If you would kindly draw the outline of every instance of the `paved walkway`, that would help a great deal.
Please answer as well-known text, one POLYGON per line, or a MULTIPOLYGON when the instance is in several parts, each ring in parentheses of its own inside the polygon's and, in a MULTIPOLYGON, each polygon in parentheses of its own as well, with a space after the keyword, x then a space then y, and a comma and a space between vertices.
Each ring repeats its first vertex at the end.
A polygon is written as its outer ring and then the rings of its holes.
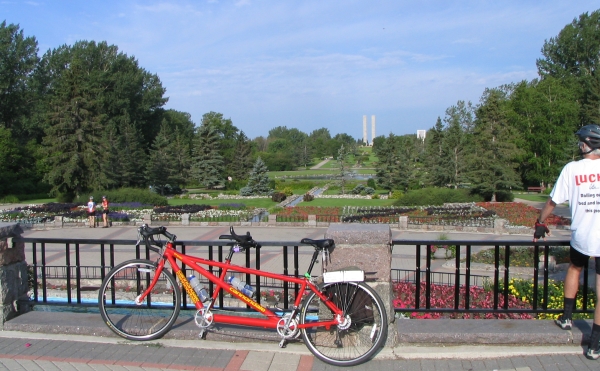
POLYGON ((386 349, 373 360, 358 366, 342 368, 326 364, 315 358, 300 344, 291 344, 285 349, 278 348, 276 344, 228 343, 208 341, 167 341, 143 343, 133 343, 116 339, 87 336, 22 333, 0 331, 0 369, 13 370, 130 370, 180 370, 225 371, 244 370, 254 371, 369 370, 413 370, 418 371, 452 370, 459 371, 584 371, 600 369, 600 362, 587 360, 582 354, 579 347, 504 347, 500 346, 424 347, 406 346, 396 354, 386 349))
POLYGON ((328 162, 331 160, 328 158, 320 162, 316 165, 310 168, 312 170, 320 169, 320 168, 328 162))

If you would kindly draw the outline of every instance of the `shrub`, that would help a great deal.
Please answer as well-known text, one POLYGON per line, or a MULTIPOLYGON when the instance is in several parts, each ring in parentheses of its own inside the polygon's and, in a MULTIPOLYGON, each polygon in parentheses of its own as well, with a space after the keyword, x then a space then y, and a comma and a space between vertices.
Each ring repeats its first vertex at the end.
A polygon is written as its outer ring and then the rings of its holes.
POLYGON ((394 190, 396 191, 393 191, 390 197, 392 199, 400 199, 402 198, 404 194, 403 192, 399 190, 394 190))
POLYGON ((140 202, 139 203, 157 206, 166 206, 168 203, 166 198, 147 189, 126 188, 122 188, 117 190, 103 191, 97 191, 87 194, 83 194, 73 200, 77 203, 87 203, 90 195, 93 196, 97 203, 100 203, 103 195, 106 195, 110 203, 140 202))
POLYGON ((373 178, 369 178, 367 181, 367 186, 372 188, 375 189, 376 189, 376 183, 374 179, 373 178))
POLYGON ((239 192, 240 196, 252 196, 253 194, 252 188, 245 186, 247 187, 242 187, 239 192))
POLYGON ((306 193, 303 197, 303 201, 308 202, 312 201, 314 200, 314 196, 308 193, 306 193))
POLYGON ((287 196, 292 196, 294 193, 292 188, 290 187, 286 187, 284 188, 282 193, 283 193, 287 196))
POLYGON ((359 184, 350 192, 353 194, 360 194, 364 191, 365 187, 363 184, 359 184))
POLYGON ((397 206, 414 206, 437 205, 442 205, 445 203, 455 203, 478 202, 482 201, 482 197, 478 195, 471 195, 468 189, 430 188, 425 188, 418 190, 412 190, 408 192, 400 199, 393 204, 397 206))
POLYGON ((380 195, 378 194, 373 194, 371 198, 372 199, 380 199, 380 195))
POLYGON ((514 200, 514 194, 508 191, 501 190, 497 192, 496 193, 496 201, 499 202, 513 202, 514 200))
POLYGON ((0 199, 0 203, 18 203, 20 199, 13 195, 8 195, 1 198, 0 199))
POLYGON ((284 201, 287 197, 284 193, 278 192, 273 192, 271 196, 272 201, 280 203, 278 202, 280 202, 284 201))

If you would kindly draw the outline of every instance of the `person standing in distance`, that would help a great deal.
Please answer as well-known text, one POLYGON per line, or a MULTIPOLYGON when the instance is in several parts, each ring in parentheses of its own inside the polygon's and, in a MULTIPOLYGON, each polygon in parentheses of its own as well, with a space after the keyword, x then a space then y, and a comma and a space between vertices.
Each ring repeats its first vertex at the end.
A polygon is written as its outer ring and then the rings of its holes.
MULTIPOLYGON (((570 330, 572 326, 572 315, 579 286, 579 278, 583 268, 588 262, 590 257, 594 257, 596 265, 596 292, 600 292, 600 200, 596 200, 596 195, 600 195, 600 126, 593 124, 582 127, 575 133, 579 139, 579 148, 583 157, 581 160, 568 163, 562 170, 551 193, 536 222, 536 227, 545 226, 545 220, 550 215, 557 204, 569 201, 571 216, 570 262, 565 279, 564 290, 564 313, 555 321, 563 330, 570 330)), ((595 309, 593 326, 587 351, 584 355, 589 359, 596 360, 600 358, 600 306, 597 302, 595 309)))
POLYGON ((93 199, 93 195, 92 197, 91 195, 87 204, 87 210, 89 222, 89 226, 90 228, 94 228, 96 227, 95 218, 96 209, 96 205, 93 199))
POLYGON ((109 207, 109 203, 106 196, 102 196, 102 204, 103 212, 102 210, 103 216, 103 228, 108 228, 109 226, 108 219, 109 207))

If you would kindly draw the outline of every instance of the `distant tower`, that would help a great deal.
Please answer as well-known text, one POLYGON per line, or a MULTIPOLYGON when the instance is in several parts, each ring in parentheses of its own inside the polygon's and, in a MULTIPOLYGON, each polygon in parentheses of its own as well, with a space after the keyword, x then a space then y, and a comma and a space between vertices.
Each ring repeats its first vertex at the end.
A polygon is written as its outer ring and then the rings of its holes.
POLYGON ((376 134, 376 116, 374 115, 372 115, 371 120, 371 144, 372 144, 376 134))
POLYGON ((368 144, 367 131, 367 116, 365 115, 363 115, 363 141, 364 145, 366 145, 368 144))
POLYGON ((426 134, 426 130, 417 130, 417 138, 421 139, 423 141, 425 140, 426 134))

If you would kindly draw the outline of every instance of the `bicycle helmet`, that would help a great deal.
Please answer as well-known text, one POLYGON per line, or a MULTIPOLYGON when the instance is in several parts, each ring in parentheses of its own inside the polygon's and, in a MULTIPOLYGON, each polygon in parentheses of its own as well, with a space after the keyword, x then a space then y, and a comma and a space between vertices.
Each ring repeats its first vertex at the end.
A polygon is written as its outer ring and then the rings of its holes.
MULTIPOLYGON (((591 150, 598 149, 600 148, 600 126, 594 124, 590 124, 582 127, 575 133, 578 137, 580 141, 588 145, 591 150)), ((583 154, 591 152, 589 151, 583 154)))

